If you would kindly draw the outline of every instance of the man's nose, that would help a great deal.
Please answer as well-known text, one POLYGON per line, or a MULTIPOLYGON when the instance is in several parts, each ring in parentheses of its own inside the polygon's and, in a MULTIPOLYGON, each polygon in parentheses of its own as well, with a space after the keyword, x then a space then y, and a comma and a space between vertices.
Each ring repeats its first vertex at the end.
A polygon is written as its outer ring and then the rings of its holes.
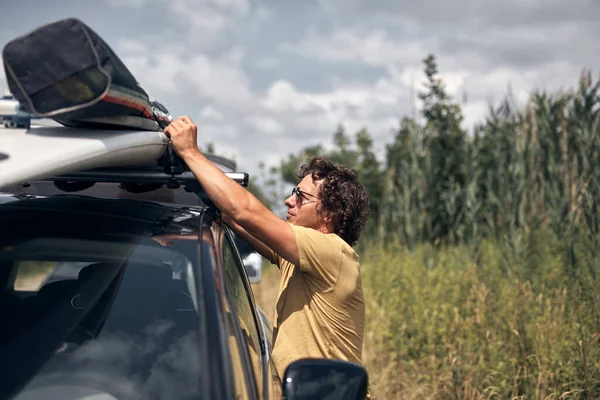
POLYGON ((294 195, 290 195, 289 197, 285 199, 284 203, 288 206, 290 207, 294 207, 295 205, 295 197, 294 195))

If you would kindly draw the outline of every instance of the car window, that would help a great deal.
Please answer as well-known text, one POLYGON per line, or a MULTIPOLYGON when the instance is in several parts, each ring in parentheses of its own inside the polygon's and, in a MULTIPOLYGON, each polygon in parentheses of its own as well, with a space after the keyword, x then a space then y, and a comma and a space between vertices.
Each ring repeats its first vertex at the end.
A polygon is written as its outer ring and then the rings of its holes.
POLYGON ((235 312, 237 316, 239 325, 242 331, 242 339, 246 342, 251 362, 258 391, 262 394, 262 383, 261 352, 259 331, 256 322, 248 294, 241 274, 243 269, 241 262, 234 250, 233 244, 227 239, 224 243, 223 253, 224 263, 225 283, 228 291, 232 299, 235 312))
POLYGON ((233 315, 228 311, 226 314, 226 323, 228 331, 228 341, 230 353, 234 387, 236 399, 242 400, 243 399, 250 399, 250 390, 247 383, 245 371, 243 365, 243 357, 242 348, 244 342, 237 336, 233 319, 233 315))
POLYGON ((175 236, 166 244, 148 237, 88 235, 84 238, 69 236, 37 236, 32 228, 30 235, 19 231, 18 240, 10 241, 10 235, 0 236, 0 268, 3 279, 0 306, 0 343, 2 354, 3 383, 0 398, 10 391, 19 393, 15 399, 46 398, 80 399, 87 398, 196 398, 200 397, 199 376, 201 365, 197 334, 199 322, 193 286, 193 266, 197 261, 197 248, 193 240, 178 240, 175 236))
POLYGON ((235 244, 240 255, 242 259, 243 259, 253 252, 255 252, 254 248, 246 241, 239 236, 234 234, 234 238, 235 244))

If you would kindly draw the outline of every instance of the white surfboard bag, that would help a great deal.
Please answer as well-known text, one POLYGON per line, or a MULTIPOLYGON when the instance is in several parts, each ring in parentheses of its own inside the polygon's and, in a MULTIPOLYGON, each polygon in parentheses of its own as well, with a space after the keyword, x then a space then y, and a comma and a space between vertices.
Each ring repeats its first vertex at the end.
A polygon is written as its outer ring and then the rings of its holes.
POLYGON ((85 128, 138 128, 144 130, 161 130, 170 123, 171 117, 165 107, 156 101, 152 101, 127 68, 105 41, 90 28, 78 19, 70 18, 44 25, 25 35, 15 38, 4 46, 2 54, 9 89, 24 111, 42 118, 50 118, 66 126, 85 128))

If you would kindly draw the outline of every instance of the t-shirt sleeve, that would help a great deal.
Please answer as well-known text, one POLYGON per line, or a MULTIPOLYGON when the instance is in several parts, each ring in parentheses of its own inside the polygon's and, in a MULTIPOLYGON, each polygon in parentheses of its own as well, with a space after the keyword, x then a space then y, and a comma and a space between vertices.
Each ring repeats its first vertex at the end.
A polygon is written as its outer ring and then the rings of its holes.
POLYGON ((267 250, 270 256, 269 261, 273 264, 280 268, 281 266, 282 257, 277 253, 270 248, 266 248, 269 250, 267 250))
POLYGON ((294 234, 299 256, 300 263, 299 267, 302 272, 309 274, 319 279, 332 286, 337 282, 342 264, 343 251, 341 242, 331 235, 324 234, 313 229, 299 226, 291 225, 294 234))

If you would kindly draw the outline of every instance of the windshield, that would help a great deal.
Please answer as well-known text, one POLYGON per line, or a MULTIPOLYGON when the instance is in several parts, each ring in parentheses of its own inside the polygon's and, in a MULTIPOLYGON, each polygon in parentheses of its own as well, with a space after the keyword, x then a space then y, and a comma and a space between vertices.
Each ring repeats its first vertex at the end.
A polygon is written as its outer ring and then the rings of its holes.
POLYGON ((192 268, 197 262, 197 242, 184 235, 108 235, 101 232, 79 236, 77 232, 66 235, 43 235, 45 229, 30 226, 19 230, 15 235, 0 235, 0 275, 3 280, 0 333, 2 352, 1 360, 3 373, 1 399, 10 393, 18 393, 15 399, 190 399, 199 397, 198 317, 192 268))

